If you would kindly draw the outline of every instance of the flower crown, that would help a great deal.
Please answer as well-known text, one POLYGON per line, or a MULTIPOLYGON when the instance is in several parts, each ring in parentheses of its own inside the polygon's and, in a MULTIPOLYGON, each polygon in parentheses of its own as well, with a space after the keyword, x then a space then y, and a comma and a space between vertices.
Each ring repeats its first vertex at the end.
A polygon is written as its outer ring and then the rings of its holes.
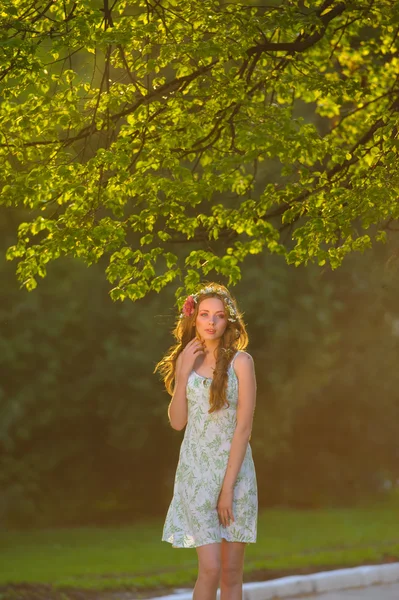
POLYGON ((187 297, 183 305, 182 310, 180 317, 181 318, 190 316, 194 314, 195 308, 196 305, 200 296, 213 293, 220 296, 229 315, 228 321, 233 322, 237 322, 237 315, 236 310, 232 301, 230 297, 223 291, 213 286, 208 286, 203 288, 196 293, 187 297))

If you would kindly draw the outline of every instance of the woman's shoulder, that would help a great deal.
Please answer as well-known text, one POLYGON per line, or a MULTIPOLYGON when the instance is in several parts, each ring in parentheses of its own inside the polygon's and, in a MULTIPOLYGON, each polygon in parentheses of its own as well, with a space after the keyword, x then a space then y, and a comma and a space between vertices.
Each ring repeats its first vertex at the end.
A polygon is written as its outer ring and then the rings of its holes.
POLYGON ((238 350, 235 356, 235 361, 242 361, 240 362, 251 360, 249 361, 253 361, 251 354, 246 351, 242 350, 238 350))
POLYGON ((254 367, 254 362, 252 356, 248 352, 240 350, 236 354, 233 359, 233 364, 236 371, 251 369, 251 371, 254 367))

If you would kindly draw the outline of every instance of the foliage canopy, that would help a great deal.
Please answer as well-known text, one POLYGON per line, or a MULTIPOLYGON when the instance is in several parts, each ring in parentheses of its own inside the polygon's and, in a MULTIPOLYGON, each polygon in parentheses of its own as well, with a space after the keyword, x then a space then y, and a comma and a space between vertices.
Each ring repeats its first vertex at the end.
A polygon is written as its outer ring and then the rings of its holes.
POLYGON ((64 254, 78 257, 90 264, 105 256, 114 299, 138 299, 177 280, 189 289, 211 273, 226 277, 230 285, 240 279, 240 265, 247 255, 266 251, 283 254, 289 263, 339 266, 347 253, 369 247, 373 239, 384 240, 385 232, 398 217, 399 4, 395 0, 314 1, 285 0, 265 5, 207 0, 118 0, 62 1, 4 0, 0 12, 0 106, 1 204, 28 208, 26 222, 19 226, 17 243, 8 249, 8 258, 18 260, 18 279, 31 290, 50 262, 64 254))

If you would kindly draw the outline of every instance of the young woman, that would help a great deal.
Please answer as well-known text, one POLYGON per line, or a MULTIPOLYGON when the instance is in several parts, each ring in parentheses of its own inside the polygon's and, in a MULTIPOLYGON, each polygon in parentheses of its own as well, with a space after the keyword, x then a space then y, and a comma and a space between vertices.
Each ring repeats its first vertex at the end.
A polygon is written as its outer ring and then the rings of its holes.
POLYGON ((167 389, 172 396, 168 411, 170 425, 178 431, 186 427, 176 473, 173 498, 166 517, 162 539, 175 547, 196 548, 199 569, 193 600, 215 600, 219 583, 222 600, 241 600, 245 544, 256 541, 257 515, 257 488, 255 470, 249 443, 256 397, 256 384, 253 361, 250 355, 244 351, 249 341, 242 317, 233 298, 224 286, 212 283, 187 298, 174 332, 177 342, 155 368, 161 372, 167 389))

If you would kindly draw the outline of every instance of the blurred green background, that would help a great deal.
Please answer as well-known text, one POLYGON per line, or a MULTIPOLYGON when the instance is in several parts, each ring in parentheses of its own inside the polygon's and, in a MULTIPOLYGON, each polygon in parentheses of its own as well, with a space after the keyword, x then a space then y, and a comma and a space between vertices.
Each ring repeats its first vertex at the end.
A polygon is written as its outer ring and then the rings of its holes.
MULTIPOLYGON (((176 317, 173 289, 137 302, 113 303, 101 264, 88 268, 74 260, 58 260, 34 293, 18 289, 13 265, 4 260, 4 250, 14 240, 16 226, 25 216, 21 212, 2 209, 0 216, 1 259, 0 342, 0 523, 3 528, 18 528, 135 523, 143 517, 164 517, 170 500, 182 433, 171 430, 167 420, 168 396, 152 369, 173 340, 170 333, 176 317)), ((258 397, 251 443, 257 469, 261 509, 269 506, 314 507, 347 506, 386 495, 399 478, 399 409, 398 404, 399 372, 397 366, 399 334, 398 293, 398 241, 393 232, 388 242, 366 253, 352 255, 337 272, 312 266, 296 268, 288 266, 278 256, 254 256, 246 263, 241 283, 233 290, 244 312, 257 371, 258 397)))

